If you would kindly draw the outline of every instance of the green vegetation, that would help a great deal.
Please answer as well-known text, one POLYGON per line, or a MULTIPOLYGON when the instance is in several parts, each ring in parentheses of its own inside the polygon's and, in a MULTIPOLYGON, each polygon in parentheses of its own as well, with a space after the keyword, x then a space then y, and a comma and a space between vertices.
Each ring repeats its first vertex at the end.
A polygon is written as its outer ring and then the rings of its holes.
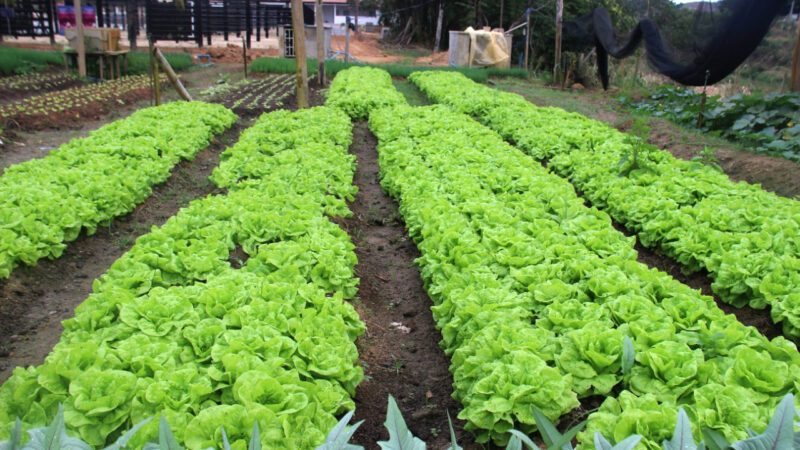
POLYGON ((0 179, 0 209, 3 215, 3 227, 0 231, 0 278, 6 278, 19 263, 34 265, 41 257, 56 258, 62 255, 67 242, 75 240, 82 231, 92 235, 99 226, 129 212, 152 193, 152 186, 167 180, 173 167, 182 159, 190 159, 210 142, 212 137, 230 127, 237 117, 222 106, 195 102, 175 102, 158 107, 142 109, 125 119, 106 125, 85 138, 71 141, 44 157, 7 167, 0 179))
MULTIPOLYGON (((62 403, 65 428, 95 448, 114 443, 125 431, 152 417, 129 441, 129 448, 141 449, 147 441, 171 442, 164 448, 177 449, 179 442, 188 449, 223 448, 226 440, 235 449, 256 448, 251 430, 258 424, 258 443, 267 449, 309 449, 321 444, 339 416, 354 408, 354 389, 363 377, 354 340, 366 329, 348 300, 356 294, 356 254, 347 234, 325 215, 349 216, 348 201, 354 200, 354 157, 347 152, 352 136, 349 116, 334 108, 321 107, 297 112, 280 111, 266 115, 242 134, 238 143, 225 151, 211 179, 228 193, 197 200, 143 237, 93 284, 93 293, 75 310, 75 317, 65 322, 62 338, 41 366, 18 368, 0 388, 0 440, 7 438, 17 416, 22 422, 22 429, 40 428, 57 417, 62 403), (239 248, 249 257, 240 268, 234 267, 229 256, 239 248), (169 440, 163 422, 171 425, 169 440)), ((173 115, 183 123, 201 115, 190 111, 174 111, 173 115)), ((161 128, 171 134, 186 127, 161 123, 161 128)))
POLYGON ((408 103, 413 106, 425 106, 430 104, 430 103, 426 96, 412 83, 404 79, 393 79, 394 88, 403 95, 408 103))
POLYGON ((361 67, 351 67, 340 72, 331 83, 326 104, 340 108, 355 120, 362 120, 367 119, 371 111, 382 107, 406 104, 405 98, 393 86, 391 76, 386 71, 376 68, 363 66, 361 67))
MULTIPOLYGON (((149 70, 149 58, 147 52, 131 52, 129 55, 129 67, 128 65, 129 74, 147 74, 149 70)), ((192 55, 187 53, 163 52, 165 57, 175 71, 180 71, 185 70, 193 66, 192 55)))
MULTIPOLYGON (((527 78, 527 72, 521 69, 507 69, 489 68, 485 69, 473 68, 429 67, 417 67, 398 64, 377 64, 367 66, 380 68, 388 72, 393 77, 406 77, 415 71, 436 70, 456 71, 475 81, 484 82, 490 77, 506 77, 527 78)), ((254 60, 250 67, 253 72, 279 73, 294 73, 296 69, 295 60, 290 58, 282 58, 265 57, 254 60)), ((326 61, 326 73, 332 77, 342 70, 355 66, 363 66, 367 64, 348 63, 338 61, 326 61)), ((308 59, 309 76, 316 74, 317 61, 313 59, 308 59)))
POLYGON ((800 203, 764 191, 759 186, 733 182, 716 168, 674 158, 669 152, 652 148, 639 158, 648 170, 631 170, 627 177, 619 177, 618 163, 626 152, 633 152, 627 135, 600 123, 576 114, 553 108, 538 108, 518 96, 499 92, 453 73, 415 74, 411 79, 431 98, 473 115, 534 158, 549 161, 549 167, 573 182, 596 207, 607 210, 614 219, 636 233, 644 246, 658 248, 678 261, 688 273, 706 269, 714 280, 712 288, 724 301, 737 306, 748 305, 759 310, 769 306, 773 321, 781 325, 786 336, 797 338, 800 334, 800 274, 795 270, 800 225, 795 218, 800 211, 800 203))
POLYGON ((24 74, 41 71, 52 65, 63 66, 63 59, 61 53, 57 51, 38 50, 10 47, 0 45, 0 75, 7 75, 24 74))
POLYGON ((620 102, 636 111, 654 116, 668 119, 685 126, 696 127, 705 132, 712 132, 752 147, 756 152, 785 157, 791 160, 800 162, 800 93, 737 95, 725 98, 711 96, 706 99, 705 107, 701 109, 703 96, 692 90, 669 85, 665 85, 654 90, 643 100, 635 101, 627 97, 619 97, 620 102))

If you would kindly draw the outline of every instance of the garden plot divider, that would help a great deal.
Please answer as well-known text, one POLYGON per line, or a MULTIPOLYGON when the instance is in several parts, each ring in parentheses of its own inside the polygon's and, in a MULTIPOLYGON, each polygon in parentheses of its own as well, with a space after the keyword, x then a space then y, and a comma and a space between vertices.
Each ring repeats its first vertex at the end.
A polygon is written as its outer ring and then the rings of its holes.
MULTIPOLYGON (((0 441, 18 416, 26 429, 49 422, 63 403, 67 429, 96 448, 113 442, 122 432, 145 418, 162 416, 169 422, 177 439, 190 450, 221 446, 221 426, 233 448, 246 448, 254 422, 259 424, 262 448, 279 449, 313 448, 321 444, 341 413, 355 408, 351 397, 363 374, 354 342, 365 328, 348 300, 354 297, 358 282, 353 269, 357 260, 349 236, 326 216, 347 216, 347 201, 353 199, 353 158, 346 153, 351 140, 350 118, 337 109, 322 107, 295 112, 279 111, 265 115, 225 152, 211 179, 228 193, 197 200, 142 238, 94 284, 94 291, 76 311, 75 317, 65 322, 63 338, 41 366, 16 369, 12 377, 0 387, 0 441)), ((138 432, 128 446, 135 449, 158 438, 157 419, 138 432)))
POLYGON ((503 92, 475 83, 456 73, 419 73, 411 75, 411 80, 433 100, 475 117, 535 159, 548 162, 548 167, 571 181, 593 205, 607 212, 617 221, 636 234, 644 246, 657 248, 680 263, 686 272, 707 271, 714 280, 711 288, 724 301, 738 307, 748 305, 756 309, 770 308, 771 320, 781 325, 786 336, 796 340, 800 337, 800 202, 763 191, 760 186, 732 181, 723 173, 697 162, 681 161, 665 151, 645 145, 600 122, 555 108, 539 108, 518 95, 503 92))

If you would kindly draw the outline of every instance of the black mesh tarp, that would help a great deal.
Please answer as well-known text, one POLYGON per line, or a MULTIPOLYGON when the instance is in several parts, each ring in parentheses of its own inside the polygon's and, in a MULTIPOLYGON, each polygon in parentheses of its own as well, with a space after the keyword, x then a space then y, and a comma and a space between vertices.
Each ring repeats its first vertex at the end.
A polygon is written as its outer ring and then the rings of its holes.
POLYGON ((737 3, 728 19, 721 24, 705 46, 698 51, 696 57, 689 64, 682 64, 673 57, 662 37, 657 25, 650 19, 642 19, 624 40, 618 40, 608 10, 598 7, 592 12, 565 25, 565 36, 573 41, 591 42, 596 48, 599 75, 604 87, 608 89, 608 55, 622 59, 633 54, 640 43, 644 42, 648 61, 654 70, 684 85, 699 86, 716 83, 731 74, 757 47, 769 30, 774 18, 786 8, 786 0, 742 0, 737 3))

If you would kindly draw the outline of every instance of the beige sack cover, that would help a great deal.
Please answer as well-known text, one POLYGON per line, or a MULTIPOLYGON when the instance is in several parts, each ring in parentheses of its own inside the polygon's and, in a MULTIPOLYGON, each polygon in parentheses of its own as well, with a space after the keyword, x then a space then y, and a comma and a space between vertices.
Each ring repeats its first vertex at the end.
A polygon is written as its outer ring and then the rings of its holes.
POLYGON ((469 34, 471 40, 470 51, 470 60, 472 66, 507 66, 510 61, 510 54, 506 39, 503 33, 499 32, 479 30, 474 30, 471 26, 464 31, 469 34))

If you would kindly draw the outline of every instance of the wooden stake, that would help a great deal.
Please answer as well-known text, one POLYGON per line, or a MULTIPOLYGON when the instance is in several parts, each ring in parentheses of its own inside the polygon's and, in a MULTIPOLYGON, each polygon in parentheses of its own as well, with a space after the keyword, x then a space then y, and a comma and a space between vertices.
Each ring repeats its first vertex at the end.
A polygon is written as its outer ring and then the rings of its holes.
POLYGON ((154 53, 158 63, 160 64, 168 78, 180 96, 187 101, 192 101, 192 98, 182 83, 161 51, 156 47, 154 53))
POLYGON ((349 54, 350 40, 350 22, 349 15, 346 20, 345 39, 345 51, 344 58, 345 62, 349 62, 350 52, 349 54))
POLYGON ((308 77, 306 53, 305 30, 304 22, 303 5, 302 0, 291 0, 291 9, 294 38, 294 46, 296 62, 296 90, 297 104, 298 108, 306 108, 309 106, 308 99, 308 77))
POLYGON ((795 45, 793 56, 792 69, 791 90, 795 92, 800 92, 800 18, 799 16, 796 28, 797 28, 797 41, 795 45))
POLYGON ((149 48, 150 62, 152 71, 152 75, 154 100, 154 104, 157 106, 161 104, 160 85, 160 77, 159 73, 158 64, 156 61, 154 44, 152 38, 149 38, 149 48))
POLYGON ((355 29, 355 33, 357 36, 359 32, 359 28, 358 26, 359 22, 360 6, 360 0, 354 0, 355 4, 355 21, 354 25, 355 29))
POLYGON ((529 64, 530 42, 530 30, 531 26, 529 10, 526 10, 526 17, 525 40, 524 65, 525 70, 528 71, 529 69, 529 64))
POLYGON ((84 37, 84 28, 83 24, 81 0, 75 0, 74 5, 76 21, 77 43, 77 60, 79 75, 82 77, 86 77, 87 73, 86 66, 86 55, 84 37))
POLYGON ((324 86, 326 82, 325 75, 325 62, 327 55, 325 51, 325 39, 324 14, 322 0, 315 0, 315 15, 316 37, 316 50, 318 66, 317 69, 317 81, 320 86, 324 86))
POLYGON ((248 63, 247 56, 247 47, 246 42, 243 42, 243 58, 244 74, 244 78, 247 79, 247 67, 248 63))
POLYGON ((554 79, 554 83, 558 83, 560 79, 561 67, 561 51, 562 29, 563 7, 563 0, 556 0, 556 22, 555 45, 554 79))
POLYGON ((443 17, 445 4, 445 0, 440 0, 437 21, 434 49, 434 53, 438 52, 440 48, 441 37, 442 33, 443 17))
POLYGON ((504 5, 505 1, 504 0, 500 0, 500 9, 499 28, 500 28, 504 30, 503 22, 504 16, 504 5))

